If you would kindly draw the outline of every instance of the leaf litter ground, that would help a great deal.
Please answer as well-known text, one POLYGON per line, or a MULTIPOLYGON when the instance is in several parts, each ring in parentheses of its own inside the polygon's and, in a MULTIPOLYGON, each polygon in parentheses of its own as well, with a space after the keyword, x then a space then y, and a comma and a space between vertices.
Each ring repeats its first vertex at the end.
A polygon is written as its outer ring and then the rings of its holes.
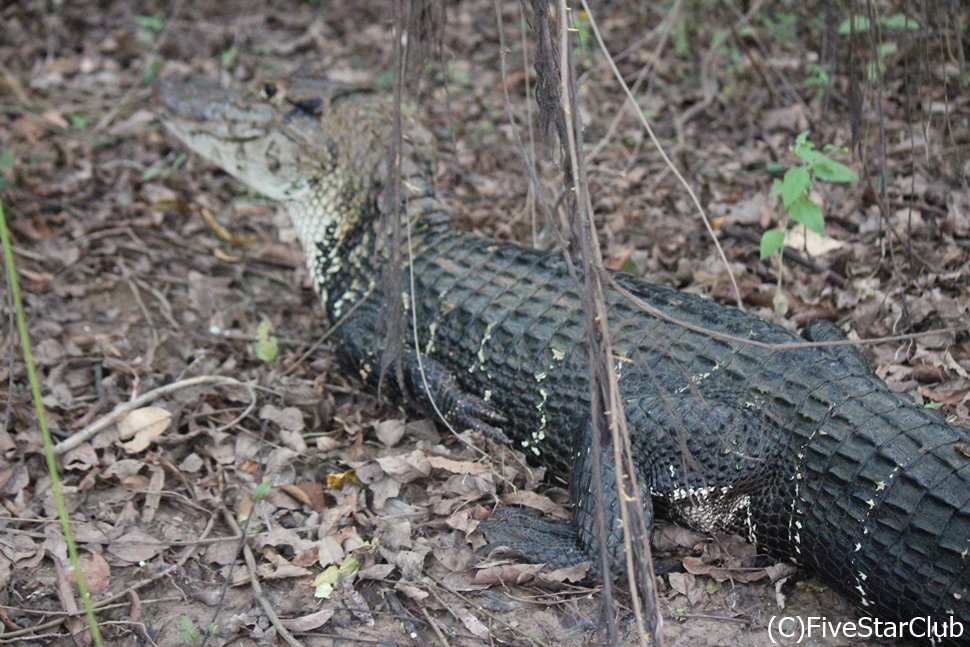
MULTIPOLYGON (((150 81, 160 74, 230 78, 241 85, 285 76, 301 64, 344 80, 389 87, 392 52, 386 3, 294 3, 268 8, 244 2, 175 5, 76 2, 48 14, 25 2, 0 9, 0 175, 51 427, 62 439, 109 413, 116 405, 181 379, 205 375, 227 376, 254 387, 209 384, 171 392, 61 456, 68 501, 87 576, 110 644, 192 645, 214 622, 210 644, 275 644, 276 635, 247 582, 253 577, 286 627, 305 644, 600 644, 597 590, 575 584, 582 574, 478 556, 476 526, 499 501, 568 517, 563 479, 530 466, 521 454, 469 433, 455 439, 432 424, 381 403, 337 371, 292 228, 274 206, 174 145, 163 133, 152 110, 150 81), (228 516, 241 520, 256 568, 249 570, 228 516)), ((757 259, 757 239, 781 210, 769 193, 768 162, 792 163, 787 151, 797 133, 812 123, 816 142, 849 145, 851 119, 843 101, 817 96, 806 82, 809 43, 782 44, 776 33, 783 20, 757 22, 760 38, 712 39, 714 16, 682 15, 667 47, 655 27, 665 14, 621 1, 599 18, 629 80, 657 61, 639 98, 673 158, 702 192, 749 309, 771 318, 775 271, 757 259)), ((967 321, 970 248, 970 194, 967 190, 968 97, 946 96, 938 71, 915 87, 901 82, 902 58, 887 62, 888 222, 861 186, 825 188, 828 251, 815 256, 807 241, 783 271, 790 328, 822 316, 846 323, 862 337, 944 328, 967 321), (906 118, 907 100, 922 109, 915 134, 906 118)), ((505 118, 493 3, 475 1, 449 8, 444 61, 432 60, 418 113, 441 137, 438 185, 462 226, 494 237, 547 243, 551 234, 530 216, 531 195, 505 118)), ((613 122, 623 100, 602 60, 579 49, 592 192, 609 266, 731 302, 724 269, 682 192, 629 115, 613 122)), ((72 588, 19 354, 8 333, 0 381, 9 384, 0 439, 0 492, 5 509, 0 536, 1 637, 37 644, 85 643, 72 588)), ((852 608, 829 588, 762 557, 739 537, 708 537, 662 523, 654 540, 661 558, 676 568, 659 579, 668 645, 768 644, 767 619, 780 613, 855 618, 852 608)), ((961 420, 968 418, 970 350, 966 335, 946 333, 864 350, 880 377, 961 420)), ((522 60, 519 7, 508 2, 509 83, 519 124, 528 122, 525 83, 535 84, 522 60)))

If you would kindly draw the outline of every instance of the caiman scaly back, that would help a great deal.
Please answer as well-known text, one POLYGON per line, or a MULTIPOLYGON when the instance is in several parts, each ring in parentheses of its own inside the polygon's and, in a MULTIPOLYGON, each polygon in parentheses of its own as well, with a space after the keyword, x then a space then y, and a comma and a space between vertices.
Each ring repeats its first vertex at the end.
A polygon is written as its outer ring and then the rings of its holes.
MULTIPOLYGON (((606 294, 618 375, 644 497, 650 507, 698 530, 738 530, 774 555, 787 557, 826 578, 869 614, 897 621, 927 615, 942 623, 951 615, 970 629, 970 433, 893 391, 873 374, 859 353, 850 346, 767 348, 763 345, 805 341, 776 325, 707 299, 615 273, 616 283, 674 320, 722 333, 716 337, 649 314, 613 289, 606 294)), ((419 125, 407 123, 401 161, 405 222, 411 229, 412 266, 402 268, 407 329, 403 359, 404 384, 395 385, 428 413, 433 399, 449 424, 509 438, 529 455, 570 477, 577 551, 559 545, 517 546, 532 555, 560 565, 594 553, 596 545, 590 460, 589 396, 580 289, 559 257, 455 230, 432 185, 431 138, 419 125)), ((252 188, 284 203, 298 232, 315 286, 332 321, 344 320, 337 332, 341 364, 373 388, 382 348, 380 274, 388 256, 379 241, 377 223, 390 211, 388 150, 392 135, 391 103, 383 96, 322 85, 314 112, 295 107, 284 108, 198 83, 166 86, 161 91, 166 126, 185 144, 252 188)), ((623 569, 613 472, 606 470, 610 549, 617 569, 623 569)), ((817 321, 802 336, 811 341, 842 339, 836 326, 817 321)))

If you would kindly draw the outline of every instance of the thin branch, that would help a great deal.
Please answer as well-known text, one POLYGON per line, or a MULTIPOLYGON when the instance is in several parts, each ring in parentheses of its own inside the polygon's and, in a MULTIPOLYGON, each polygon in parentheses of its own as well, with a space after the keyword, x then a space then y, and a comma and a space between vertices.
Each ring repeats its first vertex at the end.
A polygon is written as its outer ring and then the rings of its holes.
POLYGON ((642 125, 648 134, 657 151, 688 194, 703 222, 709 234, 726 269, 736 297, 736 304, 739 309, 744 310, 739 286, 720 243, 704 209, 691 186, 670 159, 638 104, 628 85, 619 71, 613 58, 605 44, 587 0, 581 0, 584 9, 588 16, 590 27, 616 79, 623 89, 642 125))
POLYGON ((55 455, 60 455, 77 447, 117 422, 127 414, 160 398, 183 389, 207 385, 219 385, 240 386, 248 389, 254 401, 255 393, 251 385, 229 377, 212 375, 205 375, 185 379, 159 387, 140 396, 131 401, 117 405, 114 410, 52 447, 55 455))

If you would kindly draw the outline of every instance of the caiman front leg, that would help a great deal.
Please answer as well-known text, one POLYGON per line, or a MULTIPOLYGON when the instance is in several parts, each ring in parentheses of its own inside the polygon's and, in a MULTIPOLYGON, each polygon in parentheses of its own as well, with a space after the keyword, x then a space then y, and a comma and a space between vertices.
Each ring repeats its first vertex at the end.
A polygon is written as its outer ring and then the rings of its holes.
MULTIPOLYGON (((454 375, 439 361, 428 355, 420 355, 410 345, 402 348, 401 361, 404 385, 399 384, 393 365, 384 376, 384 388, 388 388, 394 398, 411 404, 423 414, 433 418, 441 418, 456 431, 475 430, 501 443, 510 442, 500 426, 508 421, 499 411, 477 396, 462 389, 454 375)), ((374 323, 377 319, 378 309, 375 304, 365 303, 358 308, 358 312, 342 323, 337 334, 340 344, 337 350, 338 358, 345 369, 362 379, 376 393, 381 383, 380 366, 383 347, 374 323)))
MULTIPOLYGON (((583 562, 590 562, 590 576, 598 581, 602 577, 599 557, 599 539, 601 532, 597 521, 591 423, 588 419, 578 423, 581 430, 576 436, 576 451, 571 468, 570 495, 574 517, 569 521, 547 519, 519 509, 509 508, 499 509, 491 519, 481 522, 479 526, 489 543, 483 549, 489 551, 501 547, 520 555, 532 563, 544 563, 556 568, 571 567, 583 562)), ((608 557, 614 578, 623 574, 624 557, 623 530, 616 487, 616 473, 614 468, 612 442, 606 441, 601 452, 603 519, 608 557)), ((648 536, 653 534, 653 508, 647 484, 641 482, 641 498, 645 507, 644 514, 648 536)), ((658 573, 677 569, 676 560, 655 564, 658 573)))

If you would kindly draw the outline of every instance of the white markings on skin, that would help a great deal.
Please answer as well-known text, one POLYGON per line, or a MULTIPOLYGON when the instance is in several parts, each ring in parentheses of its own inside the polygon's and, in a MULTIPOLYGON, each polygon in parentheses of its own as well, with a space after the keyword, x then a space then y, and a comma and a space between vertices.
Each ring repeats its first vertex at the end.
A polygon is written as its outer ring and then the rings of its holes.
POLYGON ((435 348, 435 339, 437 331, 438 325, 437 320, 433 320, 429 326, 428 331, 428 339, 427 343, 425 347, 425 354, 431 355, 435 348))
POLYGON ((480 343, 479 349, 477 353, 478 363, 477 365, 472 365, 468 370, 469 373, 473 373, 476 369, 484 370, 485 358, 484 352, 486 344, 491 339, 492 331, 494 330, 495 322, 489 322, 486 326, 486 328, 480 343))
POLYGON ((742 525, 753 542, 756 538, 756 524, 754 523, 750 496, 733 494, 733 487, 729 485, 716 488, 711 486, 676 488, 669 492, 661 492, 651 489, 651 496, 666 499, 670 505, 671 513, 680 521, 692 528, 701 532, 712 532, 742 525))
MULTIPOLYGON (((706 372, 690 376, 689 383, 677 388, 674 392, 679 394, 684 393, 690 389, 693 384, 695 386, 700 384, 721 368, 719 364, 715 363, 711 370, 706 372)), ((744 403, 748 406, 754 406, 752 403, 744 403)))
POLYGON ((547 426, 547 418, 545 408, 548 398, 548 392, 544 389, 540 387, 539 392, 541 400, 535 405, 540 415, 539 424, 539 428, 531 434, 534 442, 538 443, 545 439, 545 430, 547 426))
POLYGON ((486 402, 490 402, 493 394, 491 390, 489 389, 485 389, 483 399, 486 402))

